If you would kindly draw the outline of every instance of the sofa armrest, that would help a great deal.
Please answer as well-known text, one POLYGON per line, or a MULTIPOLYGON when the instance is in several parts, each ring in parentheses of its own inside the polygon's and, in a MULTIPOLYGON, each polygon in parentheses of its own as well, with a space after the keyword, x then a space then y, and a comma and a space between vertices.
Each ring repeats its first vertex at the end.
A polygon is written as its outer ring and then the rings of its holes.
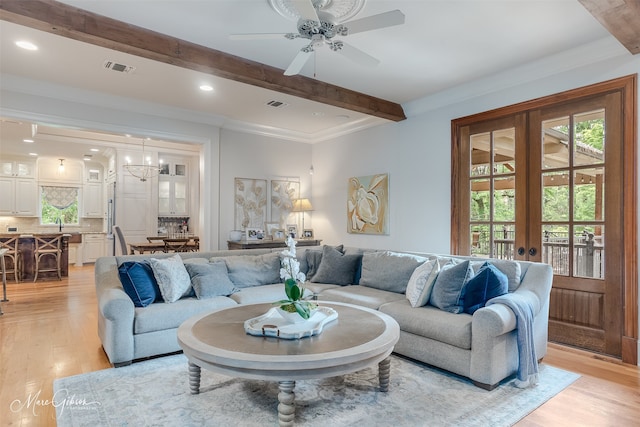
MULTIPOLYGON (((125 324, 130 323, 133 327, 134 311, 134 305, 132 300, 123 290, 115 288, 104 289, 101 294, 98 302, 99 314, 108 320, 125 324)), ((133 328, 132 327, 131 330, 133 334, 133 328)))
POLYGON ((472 327, 473 335, 481 331, 483 335, 495 337, 506 333, 515 330, 516 326, 516 317, 512 310, 505 305, 501 304, 494 304, 479 309, 473 314, 472 323, 472 327))

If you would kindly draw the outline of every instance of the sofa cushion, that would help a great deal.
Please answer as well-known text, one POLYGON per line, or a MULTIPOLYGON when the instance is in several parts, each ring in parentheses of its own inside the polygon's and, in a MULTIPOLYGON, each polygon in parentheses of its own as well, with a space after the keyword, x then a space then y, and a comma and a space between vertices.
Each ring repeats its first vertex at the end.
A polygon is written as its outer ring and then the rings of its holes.
POLYGON ((236 287, 241 288, 271 284, 280 282, 280 257, 278 252, 272 252, 261 255, 251 255, 229 256, 224 258, 228 269, 229 277, 236 287))
POLYGON ((426 258, 409 254, 405 254, 388 251, 381 251, 379 252, 365 252, 362 257, 362 266, 361 275, 359 283, 360 285, 398 293, 405 293, 407 285, 412 274, 416 268, 427 260, 426 258))
MULTIPOLYGON (((511 292, 515 291, 521 283, 522 270, 521 265, 519 262, 511 260, 506 260, 492 259, 488 261, 504 274, 505 274, 508 280, 508 291, 511 292)), ((472 261, 472 265, 475 273, 480 270, 486 261, 472 261)))
POLYGON ((152 303, 162 301, 162 297, 158 285, 151 268, 148 262, 138 262, 126 261, 118 267, 118 274, 124 290, 132 300, 135 307, 145 307, 152 303))
POLYGON ((398 323, 402 331, 425 337, 463 349, 467 350, 471 349, 472 321, 473 316, 465 313, 459 314, 455 314, 443 311, 435 307, 427 305, 422 307, 412 308, 408 300, 405 299, 400 301, 392 302, 382 305, 378 310, 393 317, 398 323))
POLYGON ((481 268, 477 271, 476 275, 465 284, 463 290, 463 312, 472 314, 481 307, 484 307, 486 302, 490 299, 508 293, 508 279, 506 275, 489 262, 485 262, 481 268))
POLYGON ((441 263, 447 262, 442 259, 437 257, 434 257, 416 268, 412 274, 407 285, 406 292, 406 296, 412 307, 419 307, 427 304, 430 298, 433 286, 441 267, 441 263))
POLYGON ((328 246, 323 246, 322 257, 317 273, 311 279, 312 282, 342 285, 348 285, 354 283, 356 273, 362 256, 358 254, 344 254, 335 248, 328 246))
POLYGON ((188 295, 191 290, 191 281, 188 273, 179 254, 163 259, 150 258, 150 263, 164 301, 168 303, 172 303, 178 300, 182 297, 188 295))
POLYGON ((358 285, 352 285, 350 286, 343 286, 325 290, 320 293, 317 297, 319 301, 331 301, 348 303, 366 307, 373 309, 377 309, 382 305, 391 302, 405 299, 405 295, 396 293, 358 285))
POLYGON ((222 296, 218 296, 212 298, 200 300, 192 297, 187 298, 183 298, 171 304, 152 304, 144 308, 134 308, 135 312, 134 323, 134 333, 138 334, 177 328, 185 321, 189 318, 198 314, 234 306, 238 304, 228 297, 222 296))
MULTIPOLYGON (((276 284, 272 284, 240 289, 239 291, 231 295, 230 298, 240 304, 273 303, 287 298, 284 285, 283 283, 278 283, 276 284)), ((309 298, 314 294, 305 287, 304 297, 309 298)))
POLYGON ((198 299, 202 299, 211 298, 215 296, 226 296, 230 295, 238 290, 229 278, 226 263, 222 259, 214 262, 200 263, 185 263, 185 266, 191 278, 191 284, 198 299))
POLYGON ((429 303, 434 306, 448 312, 455 313, 461 313, 463 309, 462 304, 462 292, 464 284, 473 276, 473 270, 468 260, 464 261, 452 260, 443 266, 435 281, 430 298, 429 303))

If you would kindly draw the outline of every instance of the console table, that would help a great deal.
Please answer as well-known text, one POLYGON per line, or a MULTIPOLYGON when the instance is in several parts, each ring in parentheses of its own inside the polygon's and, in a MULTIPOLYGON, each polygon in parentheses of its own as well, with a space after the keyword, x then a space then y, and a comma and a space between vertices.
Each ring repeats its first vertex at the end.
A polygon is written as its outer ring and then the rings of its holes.
MULTIPOLYGON (((232 241, 227 241, 229 251, 230 250, 251 249, 286 248, 286 240, 266 240, 246 241, 248 240, 232 241)), ((321 245, 321 239, 300 239, 296 241, 296 247, 307 246, 317 246, 321 245)))

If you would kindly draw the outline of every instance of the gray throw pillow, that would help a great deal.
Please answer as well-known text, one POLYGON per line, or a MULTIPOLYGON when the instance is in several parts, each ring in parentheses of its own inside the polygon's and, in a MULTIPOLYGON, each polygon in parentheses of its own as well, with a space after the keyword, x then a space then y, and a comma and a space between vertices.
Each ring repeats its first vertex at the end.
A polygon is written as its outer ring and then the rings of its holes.
POLYGON ((180 256, 178 254, 164 259, 149 258, 150 264, 162 296, 166 303, 172 303, 187 295, 191 290, 191 284, 189 275, 180 256))
POLYGON ((311 282, 342 285, 348 285, 354 283, 356 272, 358 269, 362 256, 359 254, 344 254, 338 250, 330 246, 324 246, 323 248, 321 261, 316 274, 312 276, 311 282))
POLYGON ((228 269, 229 277, 236 287, 241 288, 272 284, 281 282, 280 275, 280 255, 276 252, 260 255, 252 255, 230 256, 224 257, 228 269))
POLYGON ((229 278, 226 264, 223 259, 209 263, 184 263, 191 280, 191 284, 198 299, 205 299, 217 296, 227 296, 239 291, 229 278))
POLYGON ((410 278, 416 268, 425 262, 427 258, 422 257, 409 254, 398 253, 389 251, 383 251, 379 252, 368 252, 363 254, 362 261, 362 270, 359 285, 397 293, 405 293, 410 278))
POLYGON ((462 291, 465 284, 469 279, 473 277, 473 269, 469 261, 456 262, 452 260, 452 262, 443 266, 434 283, 429 302, 433 306, 452 313, 461 313, 463 310, 462 291))
MULTIPOLYGON (((307 280, 310 281, 317 272, 322 258, 322 252, 325 245, 324 244, 322 249, 307 249, 305 253, 305 259, 307 268, 306 275, 307 280)), ((333 247, 341 253, 344 253, 344 245, 339 245, 333 247)))

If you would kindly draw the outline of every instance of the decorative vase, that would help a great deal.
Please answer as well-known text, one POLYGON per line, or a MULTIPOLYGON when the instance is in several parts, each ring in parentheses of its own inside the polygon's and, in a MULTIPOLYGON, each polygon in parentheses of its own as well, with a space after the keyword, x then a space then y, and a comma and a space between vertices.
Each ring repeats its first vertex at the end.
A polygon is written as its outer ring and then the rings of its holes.
POLYGON ((229 240, 234 241, 240 241, 242 238, 242 231, 238 230, 232 230, 229 234, 229 240))

